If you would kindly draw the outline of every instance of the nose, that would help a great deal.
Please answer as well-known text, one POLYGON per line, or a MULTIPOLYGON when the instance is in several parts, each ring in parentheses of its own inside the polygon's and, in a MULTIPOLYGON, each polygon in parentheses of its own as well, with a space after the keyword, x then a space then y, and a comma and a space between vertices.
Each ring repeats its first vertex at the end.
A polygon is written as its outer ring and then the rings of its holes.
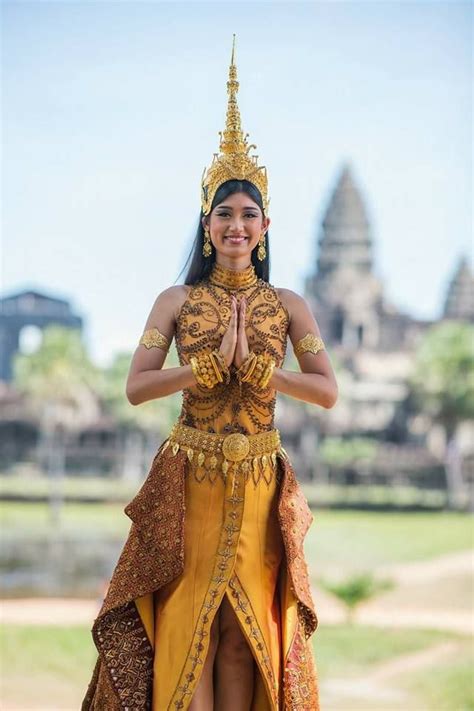
POLYGON ((243 222, 241 218, 237 216, 234 216, 231 221, 230 230, 231 234, 243 234, 244 231, 243 226, 243 222))

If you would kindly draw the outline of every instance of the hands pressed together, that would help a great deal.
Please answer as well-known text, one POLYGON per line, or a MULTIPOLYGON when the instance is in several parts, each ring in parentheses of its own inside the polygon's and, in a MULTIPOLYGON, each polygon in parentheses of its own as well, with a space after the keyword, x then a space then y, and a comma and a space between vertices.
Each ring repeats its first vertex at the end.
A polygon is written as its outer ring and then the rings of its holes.
POLYGON ((228 367, 232 364, 238 369, 249 355, 249 348, 245 328, 247 302, 243 296, 238 304, 236 298, 233 294, 231 297, 231 316, 228 328, 222 339, 220 350, 228 367))
POLYGON ((219 383, 229 384, 231 377, 230 367, 235 368, 237 378, 240 385, 247 383, 259 389, 264 389, 268 387, 275 365, 275 360, 267 353, 256 353, 250 351, 245 329, 246 323, 246 299, 242 297, 238 304, 236 297, 231 295, 231 315, 228 327, 222 339, 219 350, 214 350, 197 356, 191 356, 190 361, 195 378, 198 384, 206 388, 213 388, 219 383))

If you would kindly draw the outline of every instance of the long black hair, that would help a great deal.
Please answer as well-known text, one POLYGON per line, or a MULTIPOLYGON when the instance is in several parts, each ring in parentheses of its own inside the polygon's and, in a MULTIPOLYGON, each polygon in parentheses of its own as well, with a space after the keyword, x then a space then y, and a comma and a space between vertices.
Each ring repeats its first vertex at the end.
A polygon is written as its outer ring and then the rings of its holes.
MULTIPOLYGON (((209 276, 216 259, 216 250, 211 241, 211 253, 209 257, 204 257, 203 253, 204 235, 204 229, 202 223, 203 213, 201 208, 197 230, 190 253, 180 274, 184 271, 189 264, 184 281, 185 285, 192 285, 209 276)), ((263 203, 261 193, 254 184, 246 180, 235 180, 228 180, 220 186, 216 192, 211 206, 211 210, 224 201, 228 196, 240 192, 246 193, 260 208, 264 216, 263 203)), ((265 235, 265 242, 266 256, 261 262, 257 256, 258 245, 252 250, 251 261, 258 277, 268 282, 270 269, 269 244, 268 229, 265 235)))

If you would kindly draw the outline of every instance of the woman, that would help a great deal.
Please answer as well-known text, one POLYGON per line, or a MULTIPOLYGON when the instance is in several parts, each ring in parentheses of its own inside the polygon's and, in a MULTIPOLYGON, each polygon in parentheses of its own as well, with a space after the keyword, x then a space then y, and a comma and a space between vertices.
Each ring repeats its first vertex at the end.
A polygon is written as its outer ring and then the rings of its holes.
POLYGON ((337 400, 337 384, 315 320, 305 300, 288 289, 275 289, 269 282, 267 175, 257 164, 242 133, 236 97, 238 87, 233 50, 228 83, 229 98, 226 127, 221 136, 220 150, 202 181, 201 219, 185 284, 169 288, 158 296, 145 324, 145 330, 132 360, 126 394, 133 405, 183 390, 183 405, 179 420, 155 457, 147 481, 125 509, 133 524, 92 632, 100 654, 83 705, 85 709, 132 709, 210 711, 318 711, 318 685, 310 638, 318 625, 303 552, 303 539, 313 518, 273 424, 276 390, 329 409, 337 400), (282 369, 288 335, 294 345, 302 373, 282 369), (174 335, 181 366, 161 370, 174 335))

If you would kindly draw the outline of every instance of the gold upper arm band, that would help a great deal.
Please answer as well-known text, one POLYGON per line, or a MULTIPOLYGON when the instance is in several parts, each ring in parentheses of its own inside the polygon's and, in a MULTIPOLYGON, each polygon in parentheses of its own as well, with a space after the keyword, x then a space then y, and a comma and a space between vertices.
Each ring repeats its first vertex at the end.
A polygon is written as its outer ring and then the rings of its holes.
POLYGON ((144 332, 138 344, 142 344, 148 349, 154 347, 158 347, 166 351, 170 348, 170 343, 167 337, 163 334, 155 327, 144 331, 144 332))
POLYGON ((310 352, 316 354, 320 351, 326 349, 323 340, 319 337, 309 332, 295 344, 294 349, 295 356, 299 356, 306 352, 310 352))

